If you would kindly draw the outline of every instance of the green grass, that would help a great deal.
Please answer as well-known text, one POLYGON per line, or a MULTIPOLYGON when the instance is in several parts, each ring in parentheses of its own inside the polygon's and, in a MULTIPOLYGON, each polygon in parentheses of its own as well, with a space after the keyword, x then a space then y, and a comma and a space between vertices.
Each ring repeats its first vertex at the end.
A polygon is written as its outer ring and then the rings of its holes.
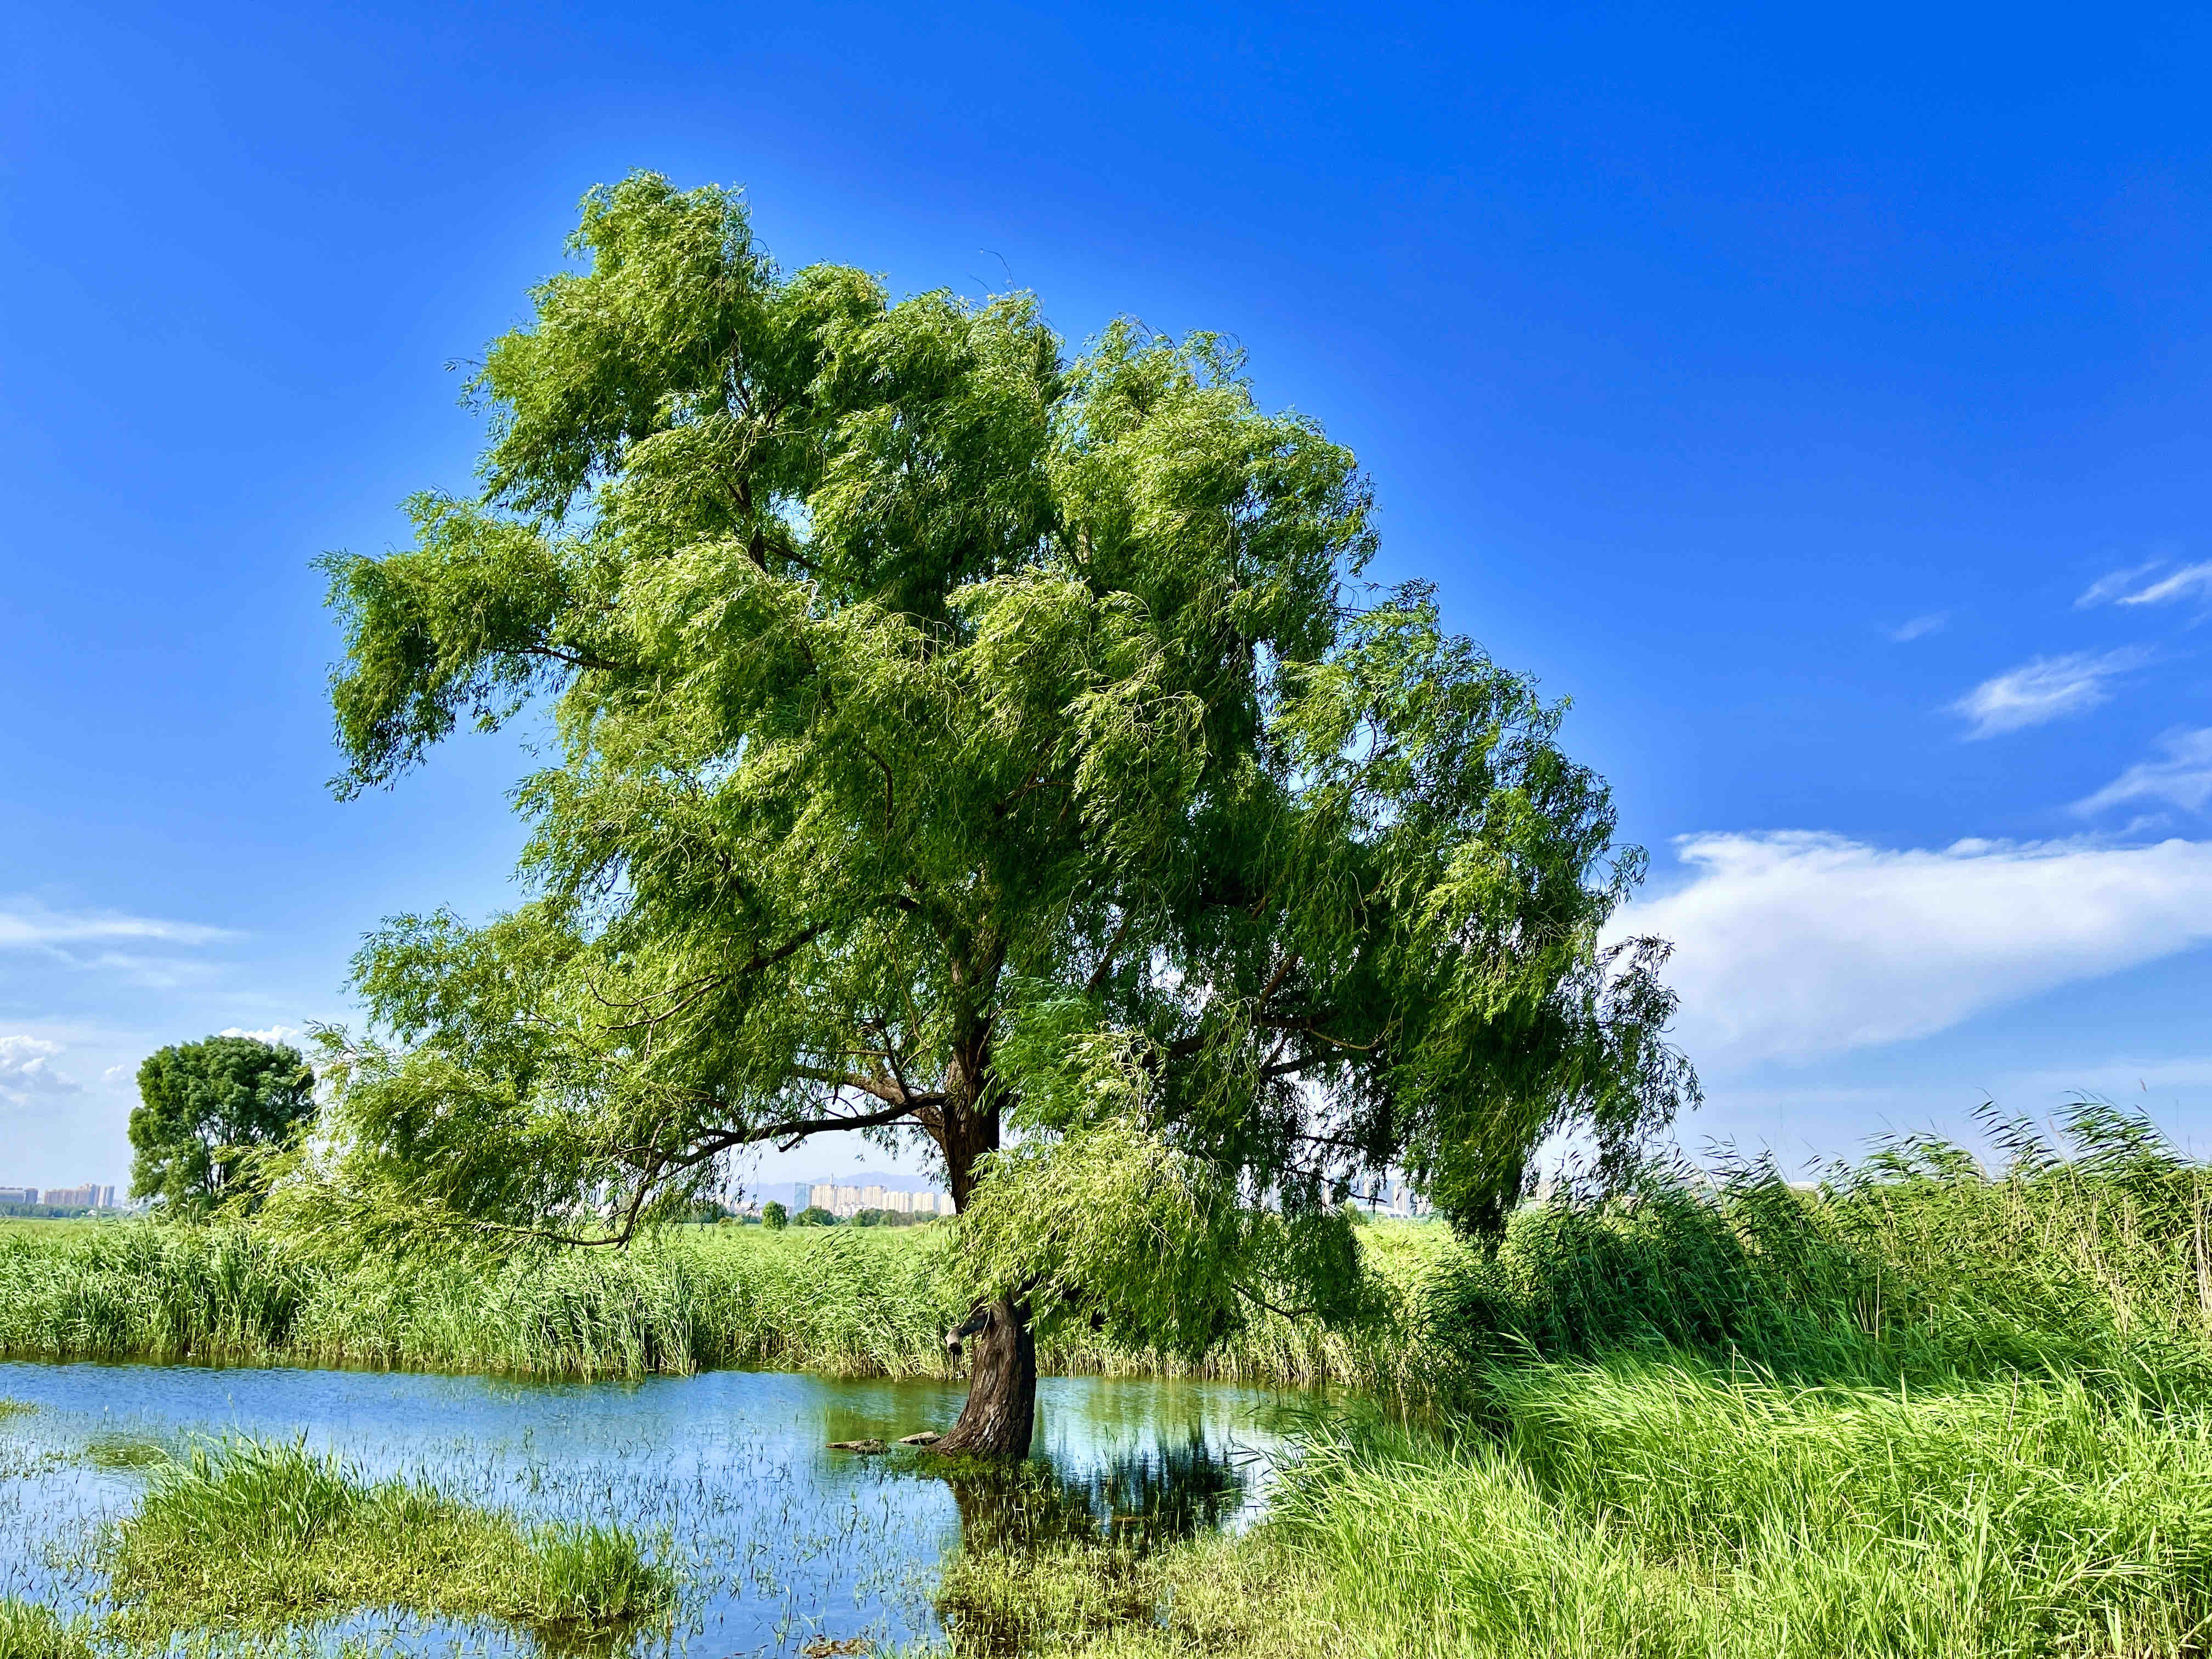
POLYGON ((108 1563, 119 1635, 143 1643, 175 1631, 231 1626, 270 1632, 362 1608, 510 1621, 555 1644, 572 1643, 664 1615, 673 1603, 673 1574, 625 1529, 555 1523, 530 1528, 505 1515, 471 1506, 422 1482, 368 1480, 337 1458, 313 1455, 299 1444, 237 1439, 196 1450, 188 1460, 161 1469, 140 1505, 117 1528, 108 1563))
POLYGON ((1202 1539, 1148 1554, 1079 1539, 1042 1552, 970 1551, 948 1571, 944 1602, 955 1649, 1123 1656, 1298 1655, 1825 1659, 1826 1656, 2198 1656, 2212 1646, 2212 1176, 2160 1146, 2141 1123, 2087 1105, 2052 1146, 2006 1125, 2016 1157, 1993 1177, 1940 1145, 1897 1146, 1808 1195, 1753 1167, 1716 1187, 1661 1168, 1613 1196, 1579 1195, 1519 1217, 1498 1254, 1439 1256, 1413 1304, 1422 1350, 1449 1376, 1444 1409, 1421 1425, 1316 1421, 1267 1522, 1243 1540, 1202 1539))
MULTIPOLYGON (((1998 1123, 2012 1158, 1993 1174, 1937 1143, 1900 1143, 1806 1193, 1752 1165, 1716 1182, 1670 1166, 1522 1211, 1489 1254, 1429 1226, 1363 1228, 1362 1248, 1389 1292, 1388 1316, 1350 1335, 1261 1322, 1235 1336, 1205 1370, 1241 1381, 1352 1381, 1373 1402, 1354 1419, 1316 1418, 1266 1523, 1235 1540, 1178 1523, 1133 1542, 1034 1482, 964 1508, 969 1546, 946 1568, 941 1602, 955 1650, 1132 1659, 1173 1655, 1765 1659, 1868 1655, 2139 1659, 2212 1652, 2212 1170, 2177 1157, 2139 1121, 2090 1102, 2050 1141, 1998 1123)), ((183 1353, 599 1374, 748 1363, 888 1374, 939 1371, 947 1300, 944 1230, 684 1233, 634 1254, 481 1268, 319 1265, 248 1232, 124 1226, 0 1241, 0 1341, 20 1352, 183 1353)), ((528 1533, 418 1489, 291 1465, 270 1490, 345 1488, 352 1521, 247 1571, 217 1572, 203 1542, 208 1596, 447 1607, 526 1621, 562 1604, 555 1582, 605 1586, 647 1565, 618 1534, 528 1533), (471 1554, 497 1533, 503 1555, 471 1554)), ((158 1475, 142 1538, 205 1539, 220 1503, 175 1500, 191 1526, 152 1527, 161 1493, 234 1482, 228 1465, 158 1475)), ((1155 1356, 1062 1340, 1043 1356, 1058 1370, 1173 1370, 1155 1356)))
POLYGON ((94 1651, 86 1624, 64 1622, 52 1609, 12 1596, 0 1597, 0 1659, 93 1659, 94 1651))
MULTIPOLYGON (((179 1359, 342 1364, 575 1376, 620 1376, 743 1365, 878 1376, 950 1376, 942 1334, 962 1313, 945 1266, 946 1229, 687 1229, 620 1255, 579 1253, 503 1264, 372 1260, 347 1267, 312 1259, 248 1227, 187 1228, 135 1222, 67 1232, 0 1232, 0 1353, 16 1358, 179 1359)), ((1203 1376, 1265 1382, 1348 1382, 1393 1391, 1424 1385, 1399 1324, 1360 1334, 1327 1334, 1271 1318, 1249 1328, 1198 1367, 1069 1333, 1043 1344, 1042 1363, 1060 1371, 1203 1376)), ((1431 1256, 1453 1247, 1441 1227, 1368 1228, 1370 1256, 1403 1302, 1431 1256)))

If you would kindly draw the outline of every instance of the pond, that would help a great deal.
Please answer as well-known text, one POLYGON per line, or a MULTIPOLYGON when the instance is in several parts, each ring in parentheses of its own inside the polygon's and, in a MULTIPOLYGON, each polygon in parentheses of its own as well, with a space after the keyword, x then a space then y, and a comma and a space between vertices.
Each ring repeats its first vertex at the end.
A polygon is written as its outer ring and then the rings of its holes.
MULTIPOLYGON (((101 1583, 93 1551, 101 1527, 133 1506, 157 1463, 207 1437, 243 1434, 337 1451, 368 1474, 425 1476, 457 1496, 528 1516, 616 1522, 663 1540, 686 1582, 672 1649, 714 1656, 796 1653, 805 1644, 863 1639, 881 1649, 939 1634, 933 1600, 940 1560, 969 1531, 1004 1531, 1008 1514, 987 1489, 956 1488, 910 1453, 872 1457, 828 1449, 829 1441, 898 1437, 951 1424, 964 1395, 960 1384, 729 1371, 619 1382, 559 1383, 368 1371, 0 1363, 0 1397, 32 1408, 0 1416, 0 1595, 15 1594, 74 1613, 90 1607, 101 1583)), ((1244 1526, 1261 1510, 1283 1396, 1215 1384, 1065 1376, 1040 1381, 1037 1453, 1050 1467, 1050 1503, 1018 1510, 1025 1525, 1044 1512, 1121 1537, 1244 1526)), ((528 1639, 501 1626, 373 1614, 318 1626, 315 1645, 331 1651, 349 1637, 408 1653, 527 1653, 528 1639)))

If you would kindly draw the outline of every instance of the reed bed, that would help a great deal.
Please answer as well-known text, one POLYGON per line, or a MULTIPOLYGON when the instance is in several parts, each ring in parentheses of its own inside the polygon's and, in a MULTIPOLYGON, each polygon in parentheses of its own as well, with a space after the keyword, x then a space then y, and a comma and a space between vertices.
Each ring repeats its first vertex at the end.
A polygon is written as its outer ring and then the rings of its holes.
MULTIPOLYGON (((10 1357, 350 1365, 581 1377, 625 1376, 750 1365, 858 1376, 950 1376, 943 1333, 960 1317, 944 1230, 687 1228, 621 1254, 574 1252, 509 1261, 368 1259, 333 1262, 248 1226, 167 1227, 143 1222, 0 1235, 0 1352, 10 1357)), ((1400 1318, 1376 1330, 1329 1334, 1273 1319, 1251 1326, 1199 1365, 1070 1333, 1046 1340, 1041 1361, 1060 1373, 1202 1376, 1255 1383, 1353 1382, 1391 1390, 1415 1386, 1400 1318)), ((1370 1255, 1408 1307, 1425 1261, 1451 1244, 1442 1229, 1380 1230, 1370 1255)))
POLYGON ((1316 1416, 1267 1523, 1243 1538, 1202 1540, 1145 1557, 1095 1542, 1028 1557, 963 1555, 945 1581, 953 1646, 1112 1658, 1318 1655, 1451 1659, 1826 1659, 1826 1656, 2200 1656, 2212 1648, 2212 1173, 2169 1149, 2142 1120, 2084 1101, 2049 1135, 2013 1121, 1990 1125, 2003 1157, 1994 1170, 1936 1141, 1899 1141, 1807 1191, 1754 1163, 1713 1176, 1660 1163, 1606 1190, 1572 1189, 1517 1215, 1497 1252, 1437 1252, 1407 1304, 1412 1346, 1444 1375, 1447 1407, 1421 1420, 1316 1416))

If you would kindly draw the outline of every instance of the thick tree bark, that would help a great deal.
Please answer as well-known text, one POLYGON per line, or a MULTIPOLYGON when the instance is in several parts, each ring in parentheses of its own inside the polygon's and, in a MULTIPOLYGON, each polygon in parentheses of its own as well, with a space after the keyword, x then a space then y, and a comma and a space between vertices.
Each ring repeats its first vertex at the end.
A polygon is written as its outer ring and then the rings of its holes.
POLYGON ((1000 1298, 979 1307, 954 1335, 968 1343, 971 1357, 971 1389, 958 1419, 933 1449, 940 1453, 1015 1459, 1027 1456, 1034 1435, 1037 1370, 1034 1338, 1023 1311, 1007 1298, 1000 1298))
MULTIPOLYGON (((965 1322, 947 1339, 957 1350, 963 1340, 970 1346, 970 1391, 959 1418, 934 1449, 942 1453, 1018 1460, 1027 1456, 1034 1437, 1036 1376, 1036 1346, 1024 1308, 1018 1299, 1003 1297, 977 1306, 965 1322)), ((949 1185, 957 1212, 965 1212, 975 1189, 978 1163, 1000 1145, 1000 1111, 990 1085, 988 1023, 979 1023, 957 1047, 944 1084, 944 1103, 930 1128, 945 1158, 949 1185)))

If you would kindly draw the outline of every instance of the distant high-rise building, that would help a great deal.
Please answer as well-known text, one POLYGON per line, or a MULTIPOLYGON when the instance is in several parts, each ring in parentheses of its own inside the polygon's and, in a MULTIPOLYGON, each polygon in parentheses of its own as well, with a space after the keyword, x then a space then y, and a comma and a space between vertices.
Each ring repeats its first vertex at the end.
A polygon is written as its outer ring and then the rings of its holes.
POLYGON ((795 1188, 795 1201, 799 1208, 817 1207, 842 1219, 850 1219, 866 1209, 901 1215, 951 1215, 954 1212, 949 1196, 935 1191, 908 1192, 887 1188, 873 1182, 863 1186, 820 1182, 795 1188))
POLYGON ((100 1204, 103 1188, 96 1185, 88 1184, 72 1188, 46 1189, 42 1202, 50 1206, 75 1207, 92 1207, 100 1204))
POLYGON ((35 1188, 21 1188, 0 1187, 0 1203, 36 1204, 39 1200, 39 1190, 35 1188))

